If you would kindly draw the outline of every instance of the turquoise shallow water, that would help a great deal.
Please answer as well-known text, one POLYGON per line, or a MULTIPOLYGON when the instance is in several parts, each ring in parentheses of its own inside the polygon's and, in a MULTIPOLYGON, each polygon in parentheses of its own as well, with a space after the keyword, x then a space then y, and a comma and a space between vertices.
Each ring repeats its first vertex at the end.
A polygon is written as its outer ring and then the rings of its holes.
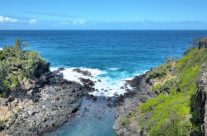
POLYGON ((59 128, 55 131, 47 134, 44 136, 115 136, 114 131, 112 128, 113 123, 115 118, 115 108, 113 107, 109 107, 108 108, 107 103, 111 103, 105 99, 107 98, 101 97, 96 100, 96 101, 84 99, 75 119, 71 120, 73 121, 69 123, 67 123, 63 126, 59 128))
MULTIPOLYGON (((27 49, 37 50, 40 54, 40 55, 51 63, 51 67, 55 68, 60 67, 64 67, 68 69, 64 73, 65 78, 72 80, 78 80, 79 75, 73 73, 71 69, 78 68, 86 69, 93 73, 94 77, 93 81, 101 78, 102 82, 96 86, 99 90, 104 89, 110 90, 108 94, 102 94, 105 95, 110 95, 115 92, 124 93, 120 89, 123 80, 132 77, 164 62, 167 57, 172 57, 176 58, 180 57, 189 46, 191 46, 192 40, 198 37, 207 36, 207 31, 0 31, 0 46, 13 44, 16 38, 23 40, 23 43, 27 45, 27 49)), ((69 124, 65 125, 53 133, 62 136, 113 136, 114 134, 112 127, 114 119, 114 109, 103 108, 106 103, 103 99, 95 103, 91 103, 91 111, 84 115, 84 117, 78 116, 69 124), (94 118, 94 113, 99 114, 99 110, 104 113, 100 115, 100 119, 94 118)), ((90 101, 84 100, 82 109, 90 103, 90 101)))

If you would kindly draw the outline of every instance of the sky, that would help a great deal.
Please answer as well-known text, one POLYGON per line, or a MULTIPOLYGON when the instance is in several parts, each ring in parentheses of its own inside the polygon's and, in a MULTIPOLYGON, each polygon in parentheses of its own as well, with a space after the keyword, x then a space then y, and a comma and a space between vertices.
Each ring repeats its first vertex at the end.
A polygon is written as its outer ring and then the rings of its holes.
POLYGON ((143 30, 165 29, 188 30, 192 30, 196 29, 201 30, 207 29, 207 0, 0 0, 0 30, 4 30, 45 29, 61 29, 65 30, 76 29, 80 30, 85 29, 116 29, 120 30, 124 29, 135 30, 143 30))

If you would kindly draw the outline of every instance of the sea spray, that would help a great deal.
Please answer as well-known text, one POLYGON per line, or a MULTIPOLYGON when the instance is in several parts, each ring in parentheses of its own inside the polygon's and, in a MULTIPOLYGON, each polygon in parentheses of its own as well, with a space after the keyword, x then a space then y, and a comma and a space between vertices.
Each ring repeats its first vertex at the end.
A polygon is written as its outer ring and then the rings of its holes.
MULTIPOLYGON (((118 95, 124 94, 127 90, 132 89, 126 82, 126 80, 130 80, 131 78, 137 74, 140 74, 140 72, 138 72, 131 74, 126 71, 120 71, 120 69, 118 68, 109 68, 108 70, 104 70, 88 68, 80 67, 81 68, 71 67, 67 67, 69 68, 65 68, 61 71, 59 72, 63 73, 64 78, 70 81, 73 81, 83 84, 80 80, 82 78, 89 79, 95 83, 94 87, 96 91, 89 93, 96 96, 103 96, 110 97, 118 95), (79 69, 82 71, 86 71, 90 72, 91 75, 90 76, 84 75, 83 74, 76 71, 75 70, 75 69, 79 69)), ((53 71, 59 69, 54 67, 50 69, 53 71)))

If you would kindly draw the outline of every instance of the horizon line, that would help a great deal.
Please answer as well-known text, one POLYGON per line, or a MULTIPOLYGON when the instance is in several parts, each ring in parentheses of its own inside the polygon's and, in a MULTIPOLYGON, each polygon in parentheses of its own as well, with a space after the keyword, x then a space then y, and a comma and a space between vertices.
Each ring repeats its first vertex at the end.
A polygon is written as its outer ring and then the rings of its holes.
POLYGON ((207 31, 207 29, 0 29, 0 31, 207 31))

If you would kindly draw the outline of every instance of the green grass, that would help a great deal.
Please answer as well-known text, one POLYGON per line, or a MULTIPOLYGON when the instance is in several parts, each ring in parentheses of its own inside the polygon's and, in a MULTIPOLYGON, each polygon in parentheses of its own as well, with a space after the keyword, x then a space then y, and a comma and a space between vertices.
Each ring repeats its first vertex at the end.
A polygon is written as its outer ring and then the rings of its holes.
MULTIPOLYGON (((164 87, 168 89, 170 93, 166 94, 160 93, 158 96, 150 99, 145 103, 141 104, 138 108, 137 113, 138 124, 146 131, 148 135, 153 136, 188 136, 192 133, 196 134, 200 134, 200 124, 192 122, 192 118, 198 114, 191 111, 192 96, 196 93, 197 90, 196 81, 201 69, 202 64, 207 63, 207 49, 205 48, 200 49, 196 48, 191 48, 181 59, 177 60, 173 68, 175 72, 175 78, 170 79, 174 81, 172 83, 158 84, 153 87, 158 90, 164 87), (146 115, 149 116, 146 119, 146 115)), ((165 74, 162 78, 168 77, 165 74)), ((157 76, 152 76, 150 77, 157 78, 157 76)), ((158 82, 161 77, 158 77, 158 82)), ((166 82, 170 82, 169 80, 166 82)))

